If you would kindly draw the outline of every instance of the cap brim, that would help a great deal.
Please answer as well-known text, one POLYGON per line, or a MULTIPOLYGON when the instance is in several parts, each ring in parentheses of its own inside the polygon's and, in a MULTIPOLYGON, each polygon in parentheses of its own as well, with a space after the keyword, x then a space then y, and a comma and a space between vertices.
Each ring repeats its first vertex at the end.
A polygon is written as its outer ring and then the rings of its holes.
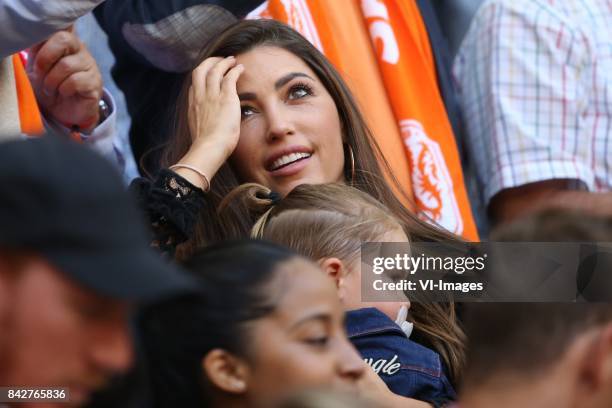
POLYGON ((75 253, 55 252, 46 254, 49 260, 57 267, 68 276, 85 287, 100 295, 127 301, 134 301, 140 303, 149 303, 196 291, 196 281, 178 268, 167 263, 160 256, 151 249, 142 249, 137 251, 104 253, 100 252, 93 253, 81 252, 75 253))

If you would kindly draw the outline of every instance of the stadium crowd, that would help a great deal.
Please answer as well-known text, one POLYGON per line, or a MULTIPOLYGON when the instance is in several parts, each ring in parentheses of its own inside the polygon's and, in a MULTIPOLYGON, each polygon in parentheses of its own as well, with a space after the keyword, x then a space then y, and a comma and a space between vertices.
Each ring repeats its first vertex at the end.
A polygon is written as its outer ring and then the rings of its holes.
MULTIPOLYGON (((552 407, 609 408, 612 404, 612 292, 595 302, 456 302, 451 294, 436 303, 405 292, 387 302, 372 302, 363 295, 363 243, 432 243, 455 248, 470 242, 566 242, 609 245, 612 241, 612 33, 612 3, 607 0, 171 0, 0 0, 0 407, 343 407, 552 407)), ((597 257, 599 270, 612 271, 610 252, 597 257)))

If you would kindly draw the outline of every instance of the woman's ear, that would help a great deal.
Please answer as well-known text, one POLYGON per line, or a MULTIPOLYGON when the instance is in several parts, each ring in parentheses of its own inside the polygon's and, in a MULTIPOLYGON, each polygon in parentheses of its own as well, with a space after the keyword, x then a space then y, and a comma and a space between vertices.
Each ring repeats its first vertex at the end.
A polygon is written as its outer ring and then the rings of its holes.
POLYGON ((343 262, 338 258, 333 257, 329 258, 323 258, 319 260, 319 264, 326 274, 332 278, 338 290, 340 300, 343 300, 345 290, 346 280, 346 275, 348 274, 348 270, 343 262))
POLYGON ((202 362, 202 366, 204 373, 209 381, 217 388, 225 392, 233 394, 242 394, 247 391, 248 385, 248 375, 249 371, 248 366, 244 360, 235 356, 231 353, 222 349, 213 349, 205 356, 202 362))

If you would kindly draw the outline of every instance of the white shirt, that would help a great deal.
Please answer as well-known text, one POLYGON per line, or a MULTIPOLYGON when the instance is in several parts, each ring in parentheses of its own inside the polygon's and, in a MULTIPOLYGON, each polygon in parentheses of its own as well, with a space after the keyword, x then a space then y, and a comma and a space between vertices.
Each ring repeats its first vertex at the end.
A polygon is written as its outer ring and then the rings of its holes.
POLYGON ((577 181, 576 186, 591 191, 612 191, 612 0, 489 0, 482 5, 474 19, 454 63, 454 75, 459 87, 459 99, 467 129, 467 149, 475 167, 481 197, 486 203, 501 190, 539 181, 554 179, 569 179, 577 181))

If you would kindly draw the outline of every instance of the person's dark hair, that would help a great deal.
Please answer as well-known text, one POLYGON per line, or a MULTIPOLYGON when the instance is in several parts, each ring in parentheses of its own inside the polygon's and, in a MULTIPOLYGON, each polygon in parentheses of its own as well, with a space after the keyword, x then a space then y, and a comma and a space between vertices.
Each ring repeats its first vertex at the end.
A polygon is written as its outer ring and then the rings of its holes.
MULTIPOLYGON (((414 241, 448 240, 457 239, 453 235, 422 221, 400 202, 387 182, 388 179, 399 193, 402 189, 392 173, 369 129, 350 91, 338 72, 326 58, 309 42, 296 31, 284 24, 273 20, 244 20, 228 28, 203 50, 200 61, 213 56, 223 57, 240 55, 259 46, 272 46, 281 48, 299 57, 311 68, 330 94, 337 108, 343 132, 344 143, 351 148, 354 155, 355 172, 353 178, 350 159, 345 159, 345 178, 355 187, 367 193, 385 205, 400 221, 409 237, 414 241)), ((239 180, 226 162, 212 179, 210 192, 206 194, 206 204, 196 229, 195 236, 180 248, 176 255, 183 257, 204 244, 224 239, 248 236, 254 220, 243 217, 236 217, 232 228, 221 227, 216 219, 216 210, 221 200, 241 182, 247 182, 252 180, 239 180)), ((176 109, 176 123, 174 136, 165 151, 162 165, 166 167, 175 163, 188 151, 191 141, 188 120, 189 88, 191 84, 191 75, 187 75, 176 109)))
POLYGON ((144 311, 138 320, 157 407, 201 407, 210 405, 209 385, 203 373, 202 360, 211 349, 220 348, 239 356, 248 358, 249 348, 249 331, 246 323, 267 316, 275 310, 277 299, 266 289, 275 278, 279 266, 297 256, 294 252, 274 244, 254 240, 229 242, 211 246, 195 254, 183 266, 201 281, 199 294, 151 307, 144 311))
POLYGON ((526 379, 538 377, 557 360, 578 336, 591 328, 612 323, 612 303, 512 303, 480 304, 465 304, 464 313, 464 322, 467 341, 467 363, 463 380, 463 388, 475 388, 498 375, 515 375, 526 379))

